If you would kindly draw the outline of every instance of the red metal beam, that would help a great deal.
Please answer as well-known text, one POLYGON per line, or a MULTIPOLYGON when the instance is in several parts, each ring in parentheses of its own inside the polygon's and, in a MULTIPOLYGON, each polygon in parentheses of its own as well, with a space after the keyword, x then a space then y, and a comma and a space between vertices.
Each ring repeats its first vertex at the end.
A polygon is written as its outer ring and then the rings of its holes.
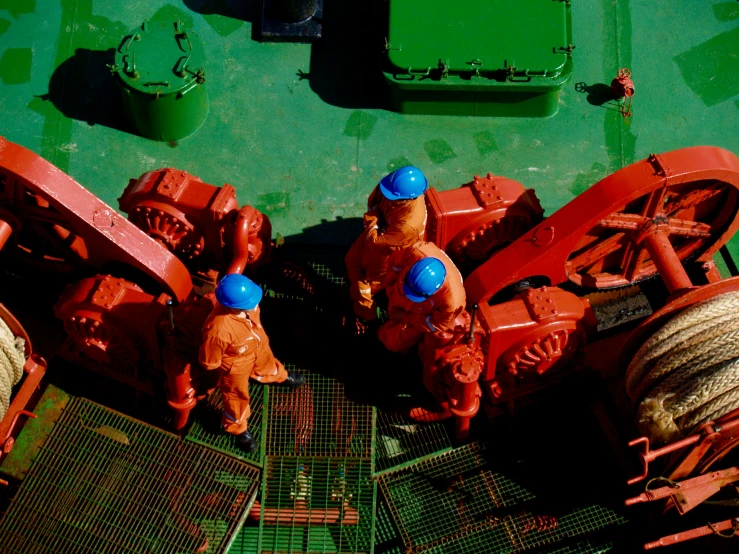
MULTIPOLYGON (((661 188, 698 181, 719 181, 739 190, 739 158, 729 151, 715 147, 702 146, 682 149, 662 154, 652 160, 642 160, 607 177, 596 184, 477 268, 465 281, 468 302, 482 304, 503 288, 523 279, 535 276, 546 277, 552 286, 568 280, 566 265, 568 258, 585 234, 603 220, 607 220, 612 214, 621 212, 624 206, 661 188)), ((739 219, 734 217, 713 244, 705 250, 696 261, 708 261, 719 248, 731 238, 739 226, 739 219)))
MULTIPOLYGON (((157 281, 165 291, 179 301, 183 301, 193 287, 187 268, 171 253, 66 174, 33 152, 0 137, 0 177, 5 177, 7 191, 21 187, 42 198, 50 207, 43 206, 44 211, 58 220, 84 242, 87 263, 101 269, 109 262, 120 262, 134 267, 157 281)), ((16 210, 21 211, 17 203, 25 202, 25 198, 0 198, 0 202, 16 201, 16 210)), ((14 214, 22 220, 22 213, 14 214)))

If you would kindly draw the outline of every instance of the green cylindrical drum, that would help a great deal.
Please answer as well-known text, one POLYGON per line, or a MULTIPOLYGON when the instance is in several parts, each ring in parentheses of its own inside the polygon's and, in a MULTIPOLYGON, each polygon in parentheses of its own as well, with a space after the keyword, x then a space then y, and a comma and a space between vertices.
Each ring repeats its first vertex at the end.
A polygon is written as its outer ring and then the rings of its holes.
POLYGON ((181 22, 159 22, 146 22, 125 37, 116 51, 115 64, 112 69, 122 90, 124 109, 132 125, 142 136, 156 140, 169 141, 179 140, 192 134, 203 124, 208 112, 208 102, 205 84, 204 57, 202 43, 193 31, 184 29, 181 22))

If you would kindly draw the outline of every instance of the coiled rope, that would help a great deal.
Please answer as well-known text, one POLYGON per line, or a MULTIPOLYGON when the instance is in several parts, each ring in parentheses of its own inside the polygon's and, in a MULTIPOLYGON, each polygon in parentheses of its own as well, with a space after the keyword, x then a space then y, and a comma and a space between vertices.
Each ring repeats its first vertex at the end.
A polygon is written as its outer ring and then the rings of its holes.
POLYGON ((25 362, 25 352, 24 350, 25 342, 23 338, 15 336, 5 322, 0 317, 0 419, 2 419, 7 411, 10 403, 12 389, 14 385, 18 383, 23 375, 23 369, 25 362))
POLYGON ((638 405, 637 416, 640 430, 654 442, 667 443, 683 437, 700 424, 716 419, 739 407, 739 292, 729 292, 693 305, 671 319, 642 345, 627 369, 626 378, 626 392, 638 405))

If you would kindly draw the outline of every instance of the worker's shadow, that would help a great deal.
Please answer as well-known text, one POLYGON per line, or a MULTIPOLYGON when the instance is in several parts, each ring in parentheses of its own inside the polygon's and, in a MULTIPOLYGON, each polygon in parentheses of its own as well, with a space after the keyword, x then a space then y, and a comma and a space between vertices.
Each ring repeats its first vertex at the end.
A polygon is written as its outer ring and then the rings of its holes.
POLYGON ((43 100, 49 101, 66 117, 86 122, 90 125, 101 125, 125 132, 133 132, 124 115, 121 93, 108 66, 114 63, 115 49, 99 50, 77 49, 74 55, 57 67, 50 80, 48 93, 39 97, 43 100))

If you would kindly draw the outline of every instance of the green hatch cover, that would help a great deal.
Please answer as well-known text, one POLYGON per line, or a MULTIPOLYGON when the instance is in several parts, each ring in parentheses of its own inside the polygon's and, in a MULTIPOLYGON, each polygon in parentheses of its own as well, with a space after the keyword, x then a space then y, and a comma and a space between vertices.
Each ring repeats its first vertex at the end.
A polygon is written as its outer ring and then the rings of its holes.
POLYGON ((466 0, 457 4, 441 0, 391 0, 388 43, 388 59, 402 73, 423 73, 444 64, 450 73, 491 72, 515 67, 517 72, 525 72, 550 77, 561 71, 567 59, 567 12, 569 0, 466 0))
POLYGON ((145 94, 156 95, 164 95, 178 92, 203 79, 203 48, 197 35, 191 30, 185 30, 180 22, 158 22, 146 22, 125 37, 116 51, 116 69, 125 86, 145 94))

